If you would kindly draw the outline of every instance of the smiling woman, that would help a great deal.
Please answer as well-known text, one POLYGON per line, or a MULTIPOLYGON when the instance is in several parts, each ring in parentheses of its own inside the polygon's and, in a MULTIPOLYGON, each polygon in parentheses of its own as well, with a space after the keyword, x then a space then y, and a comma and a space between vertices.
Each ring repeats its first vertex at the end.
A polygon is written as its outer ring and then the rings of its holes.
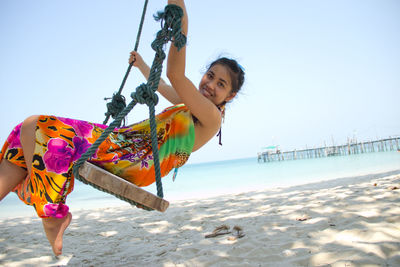
MULTIPOLYGON (((106 125, 48 115, 30 117, 16 127, 7 139, 0 153, 0 201, 11 191, 15 191, 23 202, 34 207, 38 215, 42 220, 45 232, 55 255, 61 254, 63 233, 70 223, 72 216, 66 203, 67 195, 72 192, 74 183, 74 174, 72 170, 80 156, 88 150, 89 146, 98 140, 107 127, 106 125)), ((161 177, 167 175, 172 169, 181 167, 188 159, 191 153, 199 149, 211 139, 220 128, 225 104, 234 98, 244 81, 244 73, 235 60, 221 58, 212 63, 200 82, 199 91, 185 75, 186 47, 180 48, 171 45, 168 57, 167 75, 172 86, 161 80, 157 89, 172 105, 156 116, 157 126, 157 134, 156 141, 160 154, 161 177)), ((151 146, 150 121, 146 120, 132 125, 115 129, 88 159, 88 161, 138 186, 147 186, 155 181, 153 150, 151 146)), ((184 1, 169 1, 167 8, 174 8, 183 13, 182 24, 182 34, 187 34, 187 16, 184 1)), ((146 78, 149 79, 150 69, 138 53, 132 52, 129 61, 139 68, 146 78)))
MULTIPOLYGON (((172 86, 167 84, 164 80, 160 80, 158 91, 172 104, 177 104, 184 103, 190 112, 194 122, 195 137, 195 141, 192 152, 196 151, 209 141, 217 132, 220 128, 222 119, 225 112, 225 105, 235 97, 240 90, 244 82, 244 69, 238 64, 236 60, 223 57, 217 59, 210 64, 206 72, 201 78, 198 89, 194 85, 189 78, 186 77, 184 73, 178 76, 180 70, 175 70, 175 66, 169 61, 182 56, 179 53, 185 53, 185 47, 178 52, 178 56, 175 56, 175 52, 170 52, 176 48, 171 47, 168 59, 168 76, 171 82, 172 86), (177 86, 182 86, 181 90, 174 88, 177 86)), ((150 73, 150 69, 138 52, 132 51, 129 62, 138 68, 147 79, 150 73)))

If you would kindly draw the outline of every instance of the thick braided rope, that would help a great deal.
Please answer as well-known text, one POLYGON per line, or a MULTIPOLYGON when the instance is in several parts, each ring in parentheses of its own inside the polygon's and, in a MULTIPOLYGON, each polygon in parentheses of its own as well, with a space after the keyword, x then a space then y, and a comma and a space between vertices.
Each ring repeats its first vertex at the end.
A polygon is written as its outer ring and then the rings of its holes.
MULTIPOLYGON (((169 41, 175 40, 174 45, 179 49, 183 47, 186 43, 186 38, 181 32, 181 19, 183 15, 182 9, 175 5, 168 5, 163 13, 159 12, 156 20, 165 21, 162 29, 158 32, 155 40, 152 44, 152 48, 156 51, 156 53, 150 72, 149 78, 147 84, 143 84, 136 88, 136 92, 131 94, 132 100, 125 109, 118 114, 116 118, 94 143, 81 157, 75 164, 73 168, 73 173, 75 177, 85 183, 94 185, 79 175, 79 169, 96 151, 99 146, 115 128, 119 126, 124 117, 129 113, 138 102, 147 104, 149 106, 151 134, 153 153, 153 159, 154 163, 157 188, 157 195, 162 198, 163 196, 159 159, 156 123, 155 118, 155 106, 158 102, 158 97, 155 92, 157 91, 162 69, 162 63, 166 56, 163 50, 163 46, 169 41)), ((127 199, 123 199, 128 202, 136 205, 137 203, 127 199)), ((118 198, 123 198, 117 195, 118 198)), ((107 191, 102 189, 102 191, 107 191)))
POLYGON ((142 104, 146 104, 149 106, 150 130, 152 148, 153 156, 153 161, 155 173, 156 182, 157 194, 160 198, 163 198, 163 191, 161 179, 161 172, 159 158, 158 142, 157 131, 157 126, 155 116, 155 106, 158 102, 158 97, 153 90, 152 92, 151 88, 147 84, 143 84, 137 88, 136 92, 132 93, 131 97, 136 101, 142 104))
POLYGON ((131 94, 131 97, 138 102, 149 106, 149 112, 153 157, 157 191, 157 195, 163 199, 163 192, 161 178, 161 174, 159 158, 157 131, 155 117, 155 106, 158 102, 158 97, 155 92, 157 91, 162 71, 162 65, 166 55, 163 49, 164 45, 175 38, 179 40, 177 43, 175 40, 174 45, 181 49, 186 43, 186 37, 181 32, 181 19, 183 15, 183 12, 181 8, 175 5, 167 5, 163 14, 159 12, 155 18, 158 20, 164 21, 162 28, 157 34, 156 38, 153 42, 151 46, 156 53, 150 72, 147 84, 139 86, 136 91, 137 92, 131 94))
MULTIPOLYGON (((126 106, 125 99, 121 94, 131 70, 132 66, 133 66, 133 62, 129 64, 129 65, 126 72, 119 89, 118 92, 113 95, 111 103, 107 103, 107 112, 105 113, 106 117, 103 123, 103 124, 107 124, 110 117, 115 118, 126 106)), ((138 50, 139 43, 144 22, 148 3, 148 0, 145 0, 140 23, 135 44, 134 51, 138 50)), ((106 98, 103 100, 107 100, 111 98, 106 98)))

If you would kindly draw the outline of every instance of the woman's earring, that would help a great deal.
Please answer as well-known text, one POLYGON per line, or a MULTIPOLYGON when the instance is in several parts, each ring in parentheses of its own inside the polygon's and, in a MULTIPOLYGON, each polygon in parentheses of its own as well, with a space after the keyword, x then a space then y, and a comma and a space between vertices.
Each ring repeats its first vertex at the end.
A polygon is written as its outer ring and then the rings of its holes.
POLYGON ((225 116, 225 104, 227 103, 222 103, 224 104, 221 104, 217 106, 221 113, 222 121, 223 122, 224 122, 225 116))

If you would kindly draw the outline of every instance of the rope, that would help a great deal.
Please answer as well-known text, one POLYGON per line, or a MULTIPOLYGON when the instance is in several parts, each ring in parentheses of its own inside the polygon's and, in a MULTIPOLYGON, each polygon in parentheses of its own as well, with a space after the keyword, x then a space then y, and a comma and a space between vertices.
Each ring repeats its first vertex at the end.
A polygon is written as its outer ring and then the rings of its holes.
MULTIPOLYGON (((133 62, 129 64, 129 65, 118 91, 116 94, 114 94, 112 98, 104 98, 104 100, 107 100, 112 99, 111 103, 107 103, 107 112, 105 113, 106 117, 103 123, 103 124, 107 124, 108 120, 109 120, 110 116, 115 119, 119 112, 120 113, 126 106, 125 99, 121 94, 131 70, 132 66, 133 66, 133 62)), ((144 22, 148 3, 148 0, 145 0, 140 23, 135 44, 134 51, 138 50, 139 43, 144 22)))
MULTIPOLYGON (((181 19, 183 15, 183 11, 179 6, 173 5, 168 5, 163 12, 159 12, 155 18, 157 21, 161 21, 162 29, 158 32, 156 37, 151 46, 156 53, 150 71, 149 77, 147 84, 143 84, 137 87, 135 92, 131 94, 132 101, 120 112, 116 116, 115 120, 107 127, 101 135, 81 157, 75 164, 73 168, 73 175, 79 180, 87 184, 97 187, 79 175, 79 169, 96 151, 101 144, 115 128, 119 126, 121 122, 137 103, 145 104, 149 106, 150 127, 153 152, 153 158, 155 171, 157 190, 157 195, 163 199, 163 192, 161 180, 161 174, 159 160, 158 142, 155 115, 155 106, 158 102, 158 97, 156 93, 161 76, 163 60, 167 57, 163 49, 164 45, 174 39, 174 45, 180 50, 186 43, 186 38, 181 32, 181 19)), ((122 199, 135 205, 138 203, 128 199, 122 199)), ((110 192, 107 192, 121 198, 121 197, 110 192)), ((102 191, 107 191, 101 188, 102 191)))

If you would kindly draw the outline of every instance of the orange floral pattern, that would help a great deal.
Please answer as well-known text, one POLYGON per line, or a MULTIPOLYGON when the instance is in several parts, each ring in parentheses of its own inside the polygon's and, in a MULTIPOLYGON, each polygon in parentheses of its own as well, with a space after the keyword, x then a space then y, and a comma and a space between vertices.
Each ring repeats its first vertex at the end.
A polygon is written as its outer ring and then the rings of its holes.
MULTIPOLYGON (((74 182, 72 170, 73 165, 80 157, 99 137, 107 126, 99 124, 59 117, 41 115, 37 123, 36 132, 36 143, 33 158, 31 175, 22 181, 14 190, 22 201, 29 205, 34 206, 39 217, 63 217, 68 213, 69 207, 65 204, 67 195, 73 190, 74 182)), ((150 132, 149 119, 132 125, 115 129, 90 158, 89 161, 139 186, 147 186, 155 181, 150 132)), ((185 105, 181 104, 166 109, 156 116, 161 175, 166 176, 173 168, 177 168, 185 164, 189 157, 194 145, 194 126, 192 117, 185 105)), ((12 130, 0 153, 0 160, 5 159, 26 170, 26 165, 20 140, 20 133, 21 123, 12 130)))

